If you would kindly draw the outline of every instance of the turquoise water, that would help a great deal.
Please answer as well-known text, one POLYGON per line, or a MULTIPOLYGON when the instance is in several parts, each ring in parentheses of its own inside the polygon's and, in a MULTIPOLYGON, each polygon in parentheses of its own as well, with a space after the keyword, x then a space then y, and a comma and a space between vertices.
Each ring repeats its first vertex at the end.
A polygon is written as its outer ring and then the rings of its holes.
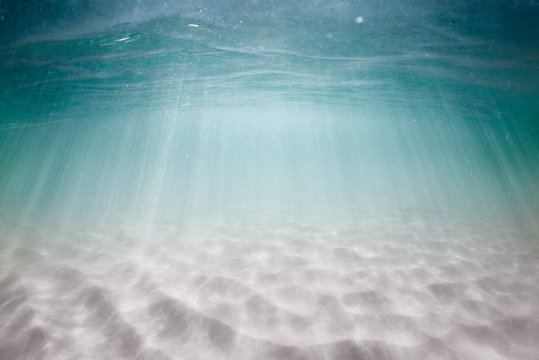
POLYGON ((99 11, 100 3, 81 2, 76 6, 59 9, 53 4, 4 5, 0 107, 1 164, 0 193, 3 215, 32 220, 46 214, 71 217, 67 221, 89 216, 108 217, 121 213, 120 217, 179 216, 192 211, 244 207, 270 211, 306 207, 395 211, 410 208, 428 211, 517 213, 537 219, 539 146, 538 105, 537 26, 532 20, 538 11, 533 3, 474 8, 473 4, 428 4, 419 2, 375 4, 214 4, 166 5, 150 2, 99 11))
POLYGON ((536 1, 389 1, 202 1, 181 3, 147 0, 118 2, 81 0, 66 1, 0 1, 0 234, 0 358, 19 359, 37 358, 214 359, 320 359, 533 359, 538 350, 533 338, 539 328, 538 290, 539 156, 539 7, 536 1))

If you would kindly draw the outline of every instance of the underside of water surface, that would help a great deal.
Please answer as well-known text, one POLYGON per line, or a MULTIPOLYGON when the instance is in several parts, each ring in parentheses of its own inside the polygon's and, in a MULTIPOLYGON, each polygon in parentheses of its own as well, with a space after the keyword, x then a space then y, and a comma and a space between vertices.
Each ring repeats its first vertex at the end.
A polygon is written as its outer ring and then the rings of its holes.
POLYGON ((74 0, 70 1, 0 1, 0 359, 134 359, 138 360, 229 359, 325 359, 537 360, 539 352, 539 142, 539 6, 536 1, 317 1, 199 1, 195 2, 74 0))

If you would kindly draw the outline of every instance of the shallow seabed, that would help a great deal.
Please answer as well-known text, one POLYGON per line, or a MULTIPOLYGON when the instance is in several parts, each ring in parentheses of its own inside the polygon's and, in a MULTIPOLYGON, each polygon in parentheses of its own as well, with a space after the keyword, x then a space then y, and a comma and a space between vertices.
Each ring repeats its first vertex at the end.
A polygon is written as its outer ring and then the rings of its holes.
POLYGON ((535 232, 503 223, 469 222, 452 220, 430 221, 408 217, 334 222, 306 221, 283 217, 267 220, 191 221, 189 227, 163 226, 151 229, 134 227, 66 230, 62 234, 35 228, 12 227, 0 249, 0 359, 393 359, 536 359, 539 349, 536 337, 539 332, 539 264, 539 245, 535 240, 535 232))

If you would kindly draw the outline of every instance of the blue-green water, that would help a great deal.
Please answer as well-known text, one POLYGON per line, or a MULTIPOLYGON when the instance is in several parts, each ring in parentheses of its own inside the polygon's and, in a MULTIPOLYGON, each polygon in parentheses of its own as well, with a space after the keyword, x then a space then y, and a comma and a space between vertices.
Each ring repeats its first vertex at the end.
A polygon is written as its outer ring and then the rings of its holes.
POLYGON ((29 219, 69 212, 69 221, 88 216, 180 216, 190 211, 244 206, 277 211, 292 207, 327 207, 395 210, 417 208, 432 211, 515 213, 537 219, 539 148, 539 83, 536 4, 496 4, 481 8, 480 3, 432 4, 411 1, 399 3, 322 3, 264 4, 250 3, 170 5, 150 2, 108 8, 99 2, 79 2, 66 8, 54 3, 28 2, 3 5, 0 111, 1 160, 0 196, 3 215, 29 219))
POLYGON ((30 218, 67 212, 75 218, 93 214, 107 218, 119 212, 134 217, 164 212, 168 215, 209 208, 220 209, 239 205, 271 210, 293 207, 383 208, 387 210, 428 207, 429 211, 517 212, 537 218, 539 149, 539 77, 536 14, 535 4, 497 4, 484 8, 469 4, 388 3, 262 4, 252 3, 168 5, 149 3, 106 9, 99 3, 81 2, 73 8, 51 3, 4 4, 0 104, 1 168, 0 199, 3 215, 30 218))
MULTIPOLYGON (((243 271, 255 271, 261 263, 249 263, 236 273, 217 260, 226 238, 257 242, 267 238, 284 243, 269 250, 272 259, 281 245, 294 255, 293 239, 305 241, 306 262, 351 272, 349 267, 334 264, 309 241, 323 241, 331 254, 342 241, 382 242, 381 248, 355 250, 360 258, 381 259, 379 264, 360 270, 374 275, 374 295, 397 301, 396 293, 384 293, 382 270, 387 265, 391 281, 400 277, 396 257, 384 262, 395 248, 402 252, 410 277, 390 290, 423 285, 439 304, 417 297, 412 314, 432 325, 435 305, 479 299, 510 319, 532 318, 521 333, 529 337, 537 326, 538 307, 530 300, 537 291, 537 243, 539 215, 539 9, 537 1, 292 1, 204 1, 179 3, 150 0, 115 2, 81 0, 67 1, 0 1, 0 226, 3 230, 0 275, 6 274, 0 288, 8 295, 11 283, 36 281, 26 267, 34 261, 48 271, 59 263, 82 272, 87 282, 101 284, 88 269, 99 265, 105 277, 117 271, 115 260, 86 264, 81 253, 124 253, 125 249, 108 248, 118 232, 135 236, 130 249, 143 249, 152 236, 156 239, 187 238, 217 242, 198 246, 209 254, 205 261, 179 248, 166 248, 190 264, 195 284, 199 276, 227 276, 259 289, 256 275, 245 278, 243 271), (496 290, 512 299, 514 307, 529 306, 516 315, 482 286, 477 296, 462 292, 462 299, 442 286, 447 282, 468 285, 490 276, 510 287, 496 290), (66 243, 92 243, 68 232, 81 226, 101 241, 72 250, 76 258, 67 266, 54 245, 66 243), (429 268, 431 240, 453 250, 440 256, 442 266, 460 266, 461 279, 443 278, 444 270, 429 268), (55 238, 35 251, 54 260, 28 260, 17 245, 37 236, 55 238), (505 254, 499 273, 489 267, 488 256, 505 254), (455 246, 454 239, 472 239, 462 247, 455 246), (217 261, 216 268, 204 269, 206 261, 217 261), (481 264, 475 271, 467 266, 476 260, 481 264), (523 283, 528 286, 521 297, 516 296, 523 283), (425 266, 424 270, 413 268, 416 261, 425 266)), ((193 300, 200 290, 196 284, 181 295, 165 280, 175 272, 159 268, 159 258, 131 251, 129 266, 156 263, 145 267, 168 298, 149 307, 149 314, 158 314, 170 299, 184 301, 204 314, 243 335, 299 348, 280 356, 295 358, 320 356, 316 347, 333 341, 326 357, 338 359, 375 356, 351 351, 347 342, 374 339, 402 345, 390 335, 363 334, 355 318, 356 329, 335 339, 319 329, 321 299, 312 309, 313 329, 287 343, 256 316, 244 324, 222 311, 213 316, 211 298, 193 300)), ((485 347, 471 352, 458 338, 416 325, 449 347, 418 341, 418 352, 389 349, 386 358, 480 358, 495 353, 498 358, 533 359, 533 343, 515 343, 511 331, 486 338, 485 347), (510 350, 491 345, 508 340, 510 350)), ((16 336, 0 343, 0 350, 16 359, 62 356, 143 358, 140 341, 122 345, 114 342, 125 330, 112 330, 110 349, 75 344, 62 354, 60 337, 69 325, 51 330, 29 336, 29 352, 10 350, 23 347, 16 336)), ((278 352, 244 339, 221 353, 222 338, 206 354, 200 338, 176 348, 167 342, 170 335, 154 334, 150 325, 132 321, 135 331, 170 358, 219 358, 276 358, 278 352)), ((303 288, 339 299, 335 304, 351 306, 344 289, 335 290, 324 274, 304 272, 321 283, 303 288)), ((65 306, 74 309, 85 296, 85 289, 65 295, 65 306)), ((124 293, 89 295, 115 303, 124 293)), ((231 303, 235 303, 236 285, 222 285, 231 303)), ((246 245, 240 252, 257 260, 257 251, 246 245)), ((492 313, 484 323, 463 326, 495 327, 492 313)), ((254 298, 245 308, 267 309, 254 298)), ((396 316, 405 310, 392 308, 385 312, 396 316)), ((348 322, 336 317, 327 327, 348 322)), ((60 297, 60 293, 44 290, 44 296, 60 297)), ((444 319, 453 324, 462 313, 444 319)), ((281 301, 260 290, 274 304, 281 301)))

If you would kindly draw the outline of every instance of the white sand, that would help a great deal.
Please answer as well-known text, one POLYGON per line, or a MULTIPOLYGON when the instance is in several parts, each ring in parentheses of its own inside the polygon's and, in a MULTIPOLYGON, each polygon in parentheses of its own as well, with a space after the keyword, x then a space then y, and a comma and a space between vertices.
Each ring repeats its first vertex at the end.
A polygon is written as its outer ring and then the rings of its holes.
POLYGON ((494 224, 463 225, 458 223, 414 224, 364 222, 351 225, 313 224, 281 221, 263 224, 241 223, 197 228, 181 232, 163 228, 149 235, 132 229, 73 232, 57 237, 33 230, 12 232, 0 241, 0 360, 31 359, 387 359, 539 359, 539 245, 536 235, 494 224))

